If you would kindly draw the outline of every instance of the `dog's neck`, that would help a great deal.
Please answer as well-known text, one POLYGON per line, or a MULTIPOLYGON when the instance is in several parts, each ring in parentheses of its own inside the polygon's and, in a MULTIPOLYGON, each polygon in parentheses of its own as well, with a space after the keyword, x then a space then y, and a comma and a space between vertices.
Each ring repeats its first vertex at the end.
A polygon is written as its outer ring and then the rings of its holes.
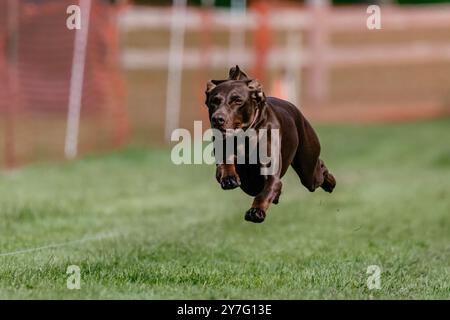
POLYGON ((259 127, 264 121, 267 118, 269 110, 268 111, 267 105, 265 101, 263 101, 256 106, 256 110, 254 114, 253 118, 250 124, 247 128, 248 129, 252 128, 254 129, 258 129, 259 127))

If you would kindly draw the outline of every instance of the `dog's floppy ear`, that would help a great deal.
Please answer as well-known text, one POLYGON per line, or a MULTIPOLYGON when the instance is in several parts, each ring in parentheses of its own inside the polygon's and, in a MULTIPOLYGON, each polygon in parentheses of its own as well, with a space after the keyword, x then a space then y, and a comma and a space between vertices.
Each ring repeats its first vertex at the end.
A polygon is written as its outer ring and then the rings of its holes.
POLYGON ((238 65, 235 65, 237 66, 231 68, 229 71, 229 80, 247 80, 249 79, 246 73, 241 70, 240 69, 238 65))
POLYGON ((206 91, 205 93, 207 94, 211 92, 216 86, 228 80, 211 80, 207 82, 206 91))
POLYGON ((206 98, 205 96, 205 105, 209 104, 208 103, 209 95, 212 90, 217 86, 214 82, 214 80, 211 80, 207 82, 205 94, 206 98))
POLYGON ((252 92, 252 98, 256 100, 258 103, 265 102, 266 98, 264 93, 262 89, 262 85, 256 80, 249 80, 247 83, 248 89, 249 87, 251 94, 252 92))
POLYGON ((206 91, 205 93, 207 94, 211 92, 216 86, 216 84, 212 81, 214 80, 210 80, 209 82, 208 80, 206 87, 206 91))
POLYGON ((205 94, 206 96, 205 104, 207 104, 209 95, 212 90, 218 85, 222 83, 228 81, 226 80, 211 80, 207 82, 205 94))

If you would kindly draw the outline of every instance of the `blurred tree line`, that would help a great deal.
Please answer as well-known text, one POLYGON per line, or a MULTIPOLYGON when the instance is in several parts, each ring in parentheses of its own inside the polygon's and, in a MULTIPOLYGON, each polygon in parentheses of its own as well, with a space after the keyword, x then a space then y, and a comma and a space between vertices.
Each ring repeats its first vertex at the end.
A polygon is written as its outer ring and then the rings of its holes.
MULTIPOLYGON (((372 4, 381 3, 387 3, 410 4, 419 4, 442 3, 450 3, 450 0, 332 0, 333 4, 367 4, 374 3, 372 4)), ((132 0, 133 3, 144 5, 168 5, 172 4, 173 0, 132 0)), ((223 7, 229 7, 231 0, 215 0, 215 5, 223 7)), ((188 0, 188 4, 193 5, 200 5, 202 1, 200 0, 188 0)), ((302 3, 306 1, 302 0, 292 0, 289 2, 293 2, 302 3)), ((249 2, 252 0, 248 0, 249 2)))

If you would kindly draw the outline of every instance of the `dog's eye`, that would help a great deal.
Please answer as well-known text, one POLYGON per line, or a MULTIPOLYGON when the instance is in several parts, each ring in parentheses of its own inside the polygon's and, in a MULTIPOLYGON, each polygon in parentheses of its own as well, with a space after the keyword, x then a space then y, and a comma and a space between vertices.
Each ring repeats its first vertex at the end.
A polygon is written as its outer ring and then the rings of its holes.
POLYGON ((239 105, 243 104, 244 101, 239 97, 232 97, 231 99, 231 103, 234 104, 239 105))
POLYGON ((217 97, 213 97, 215 98, 212 98, 210 102, 210 106, 214 107, 220 105, 221 101, 222 102, 221 98, 217 97))

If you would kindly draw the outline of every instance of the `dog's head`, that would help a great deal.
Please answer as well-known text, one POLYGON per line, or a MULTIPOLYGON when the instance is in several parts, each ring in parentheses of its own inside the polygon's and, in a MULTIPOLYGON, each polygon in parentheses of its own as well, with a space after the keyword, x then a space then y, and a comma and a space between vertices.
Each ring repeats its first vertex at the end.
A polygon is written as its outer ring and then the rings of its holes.
POLYGON ((228 129, 246 129, 254 123, 258 114, 257 110, 261 110, 265 104, 265 96, 262 90, 262 87, 257 80, 249 79, 247 75, 236 66, 230 69, 228 79, 224 80, 212 80, 207 83, 206 96, 206 104, 209 110, 209 116, 212 127, 224 132, 228 129))

